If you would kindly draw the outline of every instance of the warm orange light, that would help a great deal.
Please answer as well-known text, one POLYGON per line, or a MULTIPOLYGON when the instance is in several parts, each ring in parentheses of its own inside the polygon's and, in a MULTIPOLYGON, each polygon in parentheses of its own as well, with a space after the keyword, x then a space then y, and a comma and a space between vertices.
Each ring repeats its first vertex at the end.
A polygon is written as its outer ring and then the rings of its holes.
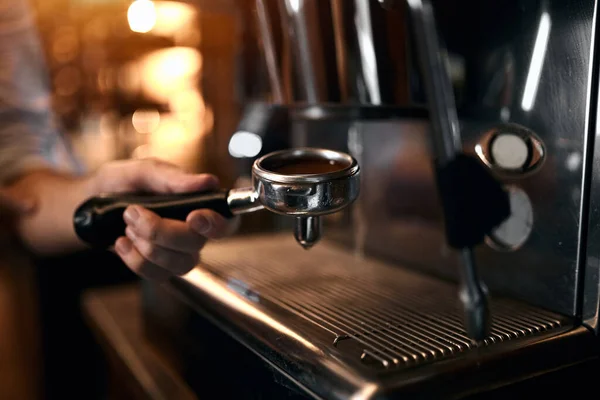
POLYGON ((159 50, 147 55, 140 61, 139 78, 141 77, 143 89, 145 94, 158 101, 162 101, 169 102, 175 94, 179 93, 195 86, 202 64, 202 58, 199 52, 194 49, 182 47, 173 47, 159 50))
POLYGON ((145 134, 150 133, 156 130, 160 123, 160 113, 156 110, 144 110, 138 109, 133 113, 132 120, 132 124, 134 128, 137 132, 145 134))
POLYGON ((196 88, 190 87, 189 89, 178 92, 173 95, 169 102, 171 110, 179 115, 184 119, 188 119, 192 117, 197 117, 202 118, 205 112, 205 105, 204 100, 200 92, 196 88))
POLYGON ((92 113, 85 117, 81 130, 78 134, 73 136, 73 144, 75 151, 85 163, 88 170, 92 171, 109 161, 114 160, 118 154, 117 142, 115 140, 115 115, 108 113, 99 115, 92 113))
POLYGON ((192 5, 179 2, 169 1, 157 1, 154 3, 156 11, 156 23, 152 30, 153 34, 168 36, 174 36, 180 33, 187 32, 195 22, 196 12, 192 5))
POLYGON ((152 155, 150 145, 146 144, 142 144, 134 149, 131 155, 132 158, 137 159, 143 159, 152 157, 152 155))
POLYGON ((154 3, 150 0, 135 0, 129 7, 127 15, 130 28, 133 32, 146 33, 153 29, 157 20, 157 15, 154 3))
POLYGON ((155 157, 175 164, 185 168, 192 168, 196 158, 197 150, 200 145, 200 136, 191 131, 175 114, 165 113, 161 117, 158 127, 149 134, 145 139, 147 142, 138 146, 132 153, 132 158, 140 158, 155 157))
POLYGON ((130 28, 133 32, 144 33, 151 33, 155 35, 166 36, 184 40, 197 33, 194 29, 197 13, 193 6, 179 2, 171 1, 136 0, 129 6, 128 13, 128 20, 130 28))
POLYGON ((190 136, 182 123, 173 115, 164 115, 158 128, 152 134, 150 138, 150 143, 154 148, 169 152, 172 150, 176 150, 189 139, 190 136))

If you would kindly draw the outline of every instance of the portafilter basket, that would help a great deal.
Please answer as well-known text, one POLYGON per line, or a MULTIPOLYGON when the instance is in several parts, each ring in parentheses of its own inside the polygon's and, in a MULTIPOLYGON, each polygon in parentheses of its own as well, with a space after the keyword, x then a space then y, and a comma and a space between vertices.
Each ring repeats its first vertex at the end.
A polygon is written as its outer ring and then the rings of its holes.
POLYGON ((296 217, 295 232, 296 240, 306 249, 312 247, 321 237, 321 216, 337 212, 348 206, 358 197, 360 188, 360 169, 356 160, 348 154, 332 150, 313 148, 296 148, 269 153, 255 161, 252 168, 252 187, 246 188, 224 189, 218 191, 180 194, 103 194, 88 199, 78 207, 74 215, 74 229, 79 238, 93 247, 104 248, 112 246, 119 237, 125 234, 126 225, 123 219, 123 213, 128 206, 136 204, 146 208, 165 218, 185 221, 189 213, 198 209, 212 209, 227 218, 264 209, 282 215, 296 217))

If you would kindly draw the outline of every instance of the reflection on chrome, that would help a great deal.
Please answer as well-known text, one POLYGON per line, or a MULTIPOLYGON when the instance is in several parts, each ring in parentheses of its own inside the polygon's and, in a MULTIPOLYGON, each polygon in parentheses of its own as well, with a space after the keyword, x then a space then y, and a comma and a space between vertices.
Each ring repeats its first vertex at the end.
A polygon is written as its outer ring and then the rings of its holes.
POLYGON ((377 393, 378 389, 379 389, 377 385, 372 383, 369 383, 362 387, 362 389, 358 392, 352 395, 351 400, 367 400, 373 398, 373 396, 377 393))
POLYGON ((548 42, 551 26, 551 20, 549 15, 547 12, 543 12, 541 17, 533 52, 523 96, 521 106, 524 111, 530 111, 533 107, 538 87, 548 42))
POLYGON ((238 312, 254 319, 284 335, 296 341, 311 351, 320 354, 323 352, 309 341, 268 315, 258 309, 255 305, 251 305, 238 294, 225 288, 213 275, 199 268, 195 268, 182 278, 209 295, 221 303, 235 310, 238 312))
POLYGON ((356 14, 355 18, 358 38, 358 42, 360 49, 361 64, 366 85, 369 96, 370 103, 377 105, 381 104, 381 97, 379 89, 379 83, 376 58, 374 44, 371 22, 369 3, 361 0, 356 0, 356 14))
POLYGON ((303 4, 304 0, 288 0, 287 3, 289 9, 294 12, 298 12, 303 4))

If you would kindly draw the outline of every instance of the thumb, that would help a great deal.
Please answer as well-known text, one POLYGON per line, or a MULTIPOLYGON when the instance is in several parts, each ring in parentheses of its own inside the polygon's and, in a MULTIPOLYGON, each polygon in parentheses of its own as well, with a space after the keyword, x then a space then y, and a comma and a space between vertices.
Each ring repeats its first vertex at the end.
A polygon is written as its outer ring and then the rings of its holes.
POLYGON ((204 173, 202 174, 192 174, 181 171, 177 171, 172 173, 169 177, 170 178, 167 183, 168 191, 174 193, 182 193, 198 191, 202 191, 215 190, 219 188, 219 181, 217 177, 213 175, 204 173))
POLYGON ((117 192, 130 191, 142 191, 154 193, 181 193, 216 189, 220 186, 218 180, 215 176, 208 174, 191 174, 170 163, 154 159, 146 159, 133 161, 115 162, 108 164, 101 170, 96 178, 101 184, 102 191, 113 191, 117 192))
POLYGON ((184 193, 188 192, 209 190, 218 188, 219 182, 215 176, 208 174, 192 174, 173 164, 162 160, 154 159, 150 159, 144 164, 139 165, 143 168, 138 169, 140 175, 138 175, 140 185, 144 186, 144 189, 160 193, 184 193))

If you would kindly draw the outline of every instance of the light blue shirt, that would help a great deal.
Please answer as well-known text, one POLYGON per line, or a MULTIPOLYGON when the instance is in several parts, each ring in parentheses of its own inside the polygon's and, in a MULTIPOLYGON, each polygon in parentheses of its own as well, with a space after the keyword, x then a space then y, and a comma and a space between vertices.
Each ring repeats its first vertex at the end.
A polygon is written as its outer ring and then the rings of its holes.
POLYGON ((0 0, 0 185, 34 169, 44 167, 75 172, 79 172, 80 168, 67 143, 52 111, 49 80, 44 56, 33 17, 27 0, 0 0))

